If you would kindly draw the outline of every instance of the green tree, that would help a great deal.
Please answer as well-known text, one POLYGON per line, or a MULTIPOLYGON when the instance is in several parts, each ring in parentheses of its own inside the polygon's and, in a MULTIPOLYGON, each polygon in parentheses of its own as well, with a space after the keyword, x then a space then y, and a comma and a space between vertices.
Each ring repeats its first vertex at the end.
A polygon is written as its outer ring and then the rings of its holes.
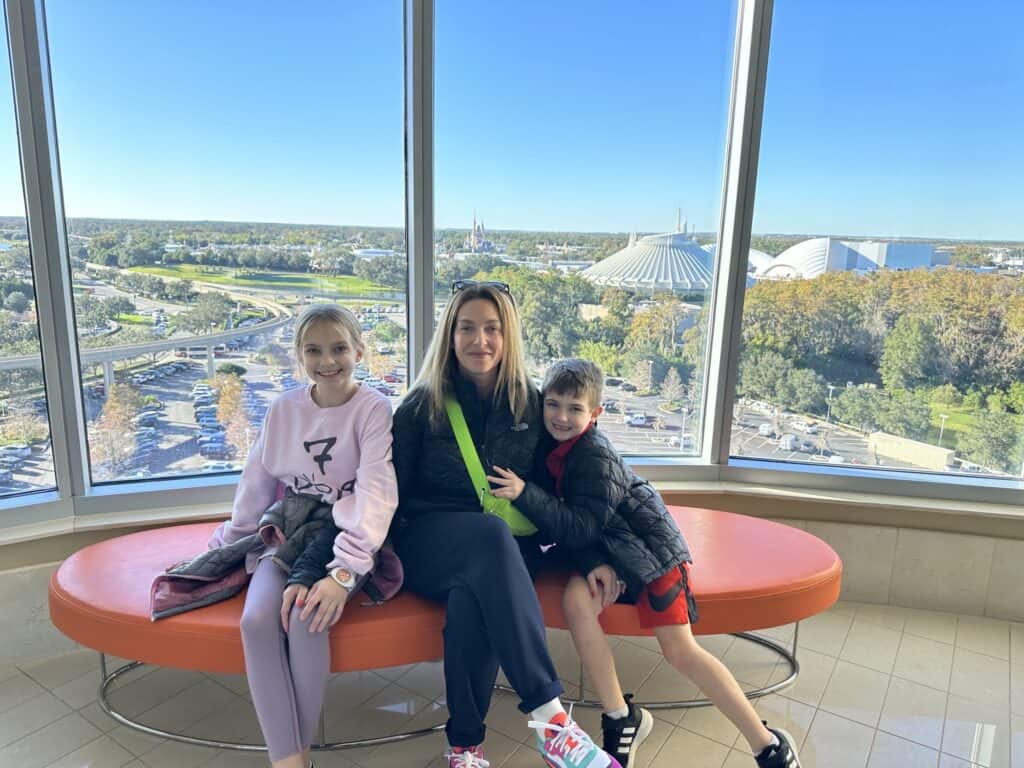
POLYGON ((839 395, 833 398, 832 412, 836 420, 859 428, 865 432, 873 431, 877 429, 881 420, 881 402, 877 390, 860 387, 847 387, 841 391, 839 395))
POLYGON ((3 299, 3 307, 9 311, 20 313, 25 311, 29 306, 29 298, 23 293, 19 291, 12 291, 3 299))
POLYGON ((1021 429, 1016 418, 1006 413, 982 412, 975 421, 959 438, 958 452, 971 461, 985 467, 1015 474, 1020 469, 1021 455, 1021 429))
POLYGON ((884 385, 887 390, 912 389, 932 383, 937 375, 937 365, 941 357, 938 343, 931 324, 922 318, 905 315, 900 318, 885 340, 879 370, 884 385))
POLYGON ((394 288, 405 288, 407 280, 407 265, 405 257, 396 254, 379 256, 371 259, 361 259, 357 261, 353 268, 356 276, 376 284, 394 288))
POLYGON ((926 438, 930 430, 931 408, 924 398, 914 393, 903 391, 897 391, 887 396, 879 395, 878 426, 883 432, 921 441, 926 438))
POLYGON ((186 330, 201 334, 224 328, 227 319, 234 305, 228 297, 218 292, 209 291, 199 294, 195 300, 191 309, 178 315, 178 326, 186 330))
POLYGON ((619 362, 621 355, 621 350, 614 346, 601 342, 585 340, 578 343, 575 353, 576 356, 594 362, 600 366, 606 375, 617 375, 619 371, 619 362))
POLYGON ((1018 414, 1024 414, 1024 382, 1017 381, 1012 383, 1008 391, 1006 400, 1009 407, 1018 414))
POLYGON ((215 370, 217 374, 221 374, 227 376, 234 376, 240 378, 244 376, 247 372, 247 369, 243 366, 234 363, 226 362, 218 365, 215 370))

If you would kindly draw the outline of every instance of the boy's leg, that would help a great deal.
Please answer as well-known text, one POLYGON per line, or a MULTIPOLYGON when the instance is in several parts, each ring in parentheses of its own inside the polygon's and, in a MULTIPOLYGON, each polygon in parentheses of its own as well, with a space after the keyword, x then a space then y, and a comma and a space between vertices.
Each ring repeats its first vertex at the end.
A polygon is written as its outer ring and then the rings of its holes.
POLYGON ((563 611, 582 664, 599 697, 605 712, 617 712, 627 707, 617 675, 612 650, 598 618, 602 608, 599 598, 591 595, 586 579, 574 573, 567 584, 563 597, 563 611))
POLYGON ((713 704, 739 729, 756 755, 773 742, 772 735, 764 725, 732 674, 725 665, 696 642, 689 624, 654 627, 654 631, 665 658, 675 669, 686 676, 699 687, 713 704))

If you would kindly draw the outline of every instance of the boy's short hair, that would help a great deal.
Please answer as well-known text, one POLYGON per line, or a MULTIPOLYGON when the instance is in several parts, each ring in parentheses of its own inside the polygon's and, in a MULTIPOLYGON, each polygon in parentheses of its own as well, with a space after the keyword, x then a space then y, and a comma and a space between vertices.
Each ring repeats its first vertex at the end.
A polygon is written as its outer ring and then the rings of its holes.
POLYGON ((578 358, 567 358, 555 362, 548 368, 542 386, 542 395, 552 392, 559 394, 565 394, 586 400, 592 408, 600 406, 602 399, 604 374, 600 366, 593 362, 578 358))

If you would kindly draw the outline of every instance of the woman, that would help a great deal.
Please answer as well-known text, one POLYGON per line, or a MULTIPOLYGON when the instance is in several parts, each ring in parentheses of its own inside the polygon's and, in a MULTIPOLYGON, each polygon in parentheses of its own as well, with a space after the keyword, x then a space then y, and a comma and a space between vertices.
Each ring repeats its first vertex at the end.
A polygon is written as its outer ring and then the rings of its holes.
POLYGON ((460 405, 484 470, 500 467, 523 475, 530 470, 541 426, 537 392, 527 379, 518 311, 506 284, 493 282, 457 281, 431 342, 422 371, 394 417, 393 459, 400 488, 394 541, 405 570, 405 585, 420 596, 445 602, 444 668, 449 719, 446 726, 449 768, 488 768, 481 746, 485 733, 484 723, 499 665, 521 699, 520 710, 531 715, 528 726, 537 729, 537 745, 548 765, 560 768, 620 768, 617 762, 596 747, 590 737, 567 716, 559 698, 563 690, 547 650, 542 615, 520 546, 504 519, 484 512, 446 414, 445 398, 454 398, 460 405))

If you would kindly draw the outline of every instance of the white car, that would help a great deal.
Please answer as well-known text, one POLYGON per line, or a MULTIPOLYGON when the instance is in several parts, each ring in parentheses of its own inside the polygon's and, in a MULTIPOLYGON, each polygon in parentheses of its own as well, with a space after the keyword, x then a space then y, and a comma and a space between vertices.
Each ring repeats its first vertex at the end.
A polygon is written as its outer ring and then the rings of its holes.
POLYGON ((625 418, 625 423, 630 426, 646 426, 647 422, 647 414, 642 412, 638 413, 627 414, 625 418))

